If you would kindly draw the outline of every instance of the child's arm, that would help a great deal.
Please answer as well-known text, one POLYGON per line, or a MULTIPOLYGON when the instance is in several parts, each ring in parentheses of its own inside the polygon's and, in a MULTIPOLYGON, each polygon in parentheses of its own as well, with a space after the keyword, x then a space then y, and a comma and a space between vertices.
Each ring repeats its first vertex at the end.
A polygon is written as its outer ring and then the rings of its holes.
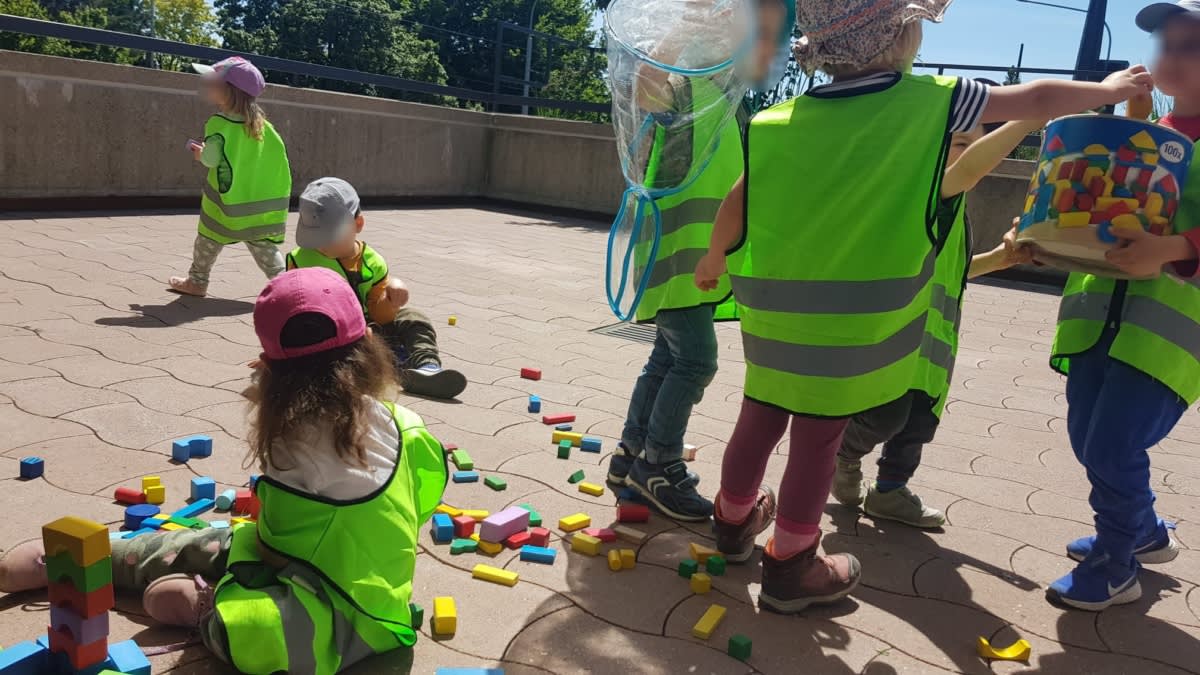
POLYGON ((1042 121, 1029 120, 1029 121, 1010 122, 990 133, 968 147, 957 161, 946 170, 941 189, 941 196, 946 199, 971 191, 984 178, 990 173, 1032 132, 1042 127, 1042 121))
POLYGON ((1118 103, 1152 91, 1154 86, 1153 78, 1144 66, 1139 65, 1127 70, 1114 73, 1100 83, 1057 80, 1040 80, 1025 84, 990 88, 990 95, 980 121, 986 123, 1014 120, 1044 120, 1118 103))
POLYGON ((385 279, 372 287, 368 294, 367 301, 369 319, 373 322, 381 325, 393 322, 399 310, 407 304, 409 296, 407 287, 401 280, 385 276, 385 279))
POLYGON ((224 149, 224 137, 219 134, 207 137, 200 147, 199 151, 195 153, 195 158, 206 167, 211 169, 217 167, 221 162, 224 149))
POLYGON ((726 272, 726 252, 742 238, 744 230, 745 187, 743 177, 736 182, 718 210, 708 252, 698 263, 695 272, 695 285, 702 290, 716 289, 720 276, 726 272))
POLYGON ((1028 264, 1033 262, 1033 255, 1032 250, 1029 246, 1021 245, 1016 242, 1016 218, 1013 229, 1005 234, 1001 244, 991 251, 973 256, 969 267, 967 276, 971 279, 998 271, 1006 269, 1018 264, 1028 264))
POLYGON ((1197 240, 1200 236, 1200 231, 1194 230, 1186 234, 1162 236, 1155 235, 1138 228, 1112 228, 1110 233, 1124 240, 1119 248, 1111 249, 1106 255, 1107 260, 1129 275, 1137 277, 1150 277, 1159 275, 1165 265, 1182 261, 1190 261, 1198 259, 1197 240))

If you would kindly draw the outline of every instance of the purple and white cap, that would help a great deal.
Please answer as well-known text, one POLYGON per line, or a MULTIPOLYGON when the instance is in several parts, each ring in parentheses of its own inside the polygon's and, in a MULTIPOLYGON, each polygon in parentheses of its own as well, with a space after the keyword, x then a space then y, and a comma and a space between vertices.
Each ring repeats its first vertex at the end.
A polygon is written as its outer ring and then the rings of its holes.
POLYGON ((259 97, 264 90, 266 85, 264 77, 259 69, 246 59, 238 56, 234 56, 217 62, 211 66, 195 63, 191 64, 193 69, 207 79, 213 79, 225 82, 253 97, 259 97))
POLYGON ((1139 12, 1136 18, 1136 22, 1139 28, 1152 33, 1161 29, 1169 19, 1176 16, 1187 15, 1192 18, 1200 19, 1200 0, 1181 0, 1176 3, 1160 2, 1149 5, 1139 12))

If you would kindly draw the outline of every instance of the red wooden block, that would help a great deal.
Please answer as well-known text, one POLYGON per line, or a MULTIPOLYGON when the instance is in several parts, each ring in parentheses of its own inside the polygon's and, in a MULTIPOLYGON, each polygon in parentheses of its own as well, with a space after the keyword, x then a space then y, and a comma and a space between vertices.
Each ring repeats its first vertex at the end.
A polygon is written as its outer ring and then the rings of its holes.
POLYGON ((116 489, 114 493, 114 500, 122 504, 129 505, 146 504, 146 495, 139 489, 123 486, 116 489))
POLYGON ((543 415, 542 420, 543 424, 548 425, 554 425, 572 422, 576 420, 576 416, 573 414, 560 414, 556 415, 543 415))
POLYGON ((83 619, 88 619, 114 608, 115 602, 112 583, 88 593, 84 593, 75 588, 72 582, 51 582, 48 587, 49 603, 54 606, 69 608, 83 619))
POLYGON ((521 531, 514 534, 505 539, 504 544, 508 549, 517 550, 523 546, 530 543, 531 536, 529 532, 525 531, 521 531))
POLYGON ((244 514, 249 513, 250 503, 251 499, 254 497, 253 492, 249 489, 239 489, 236 493, 234 508, 235 512, 244 514))
POLYGON ((1109 220, 1105 217, 1105 213, 1101 211, 1093 211, 1091 213, 1090 224, 1097 225, 1108 221, 1109 220))
POLYGON ((443 443, 443 448, 445 452, 449 453, 459 449, 459 447, 454 443, 443 443))
POLYGON ((1079 160, 1073 163, 1070 178, 1074 182, 1079 182, 1081 181, 1086 170, 1089 167, 1089 163, 1085 160, 1079 160))
POLYGON ((1095 198, 1099 198, 1105 195, 1106 184, 1103 177, 1095 177, 1092 181, 1089 187, 1090 194, 1095 198))
POLYGON ((582 531, 589 536, 595 537, 605 543, 610 543, 616 541, 617 537, 613 530, 606 528, 587 528, 582 531))
POLYGON ((1060 212, 1068 212, 1072 210, 1077 195, 1073 189, 1067 189, 1062 192, 1056 205, 1060 212))
POLYGON ((468 538, 474 533, 476 521, 471 516, 460 516, 452 518, 454 530, 454 536, 457 538, 468 538))
POLYGON ((67 630, 58 630, 48 626, 47 631, 49 639, 49 646, 52 653, 65 653, 73 667, 77 670, 81 670, 104 661, 108 658, 108 650, 107 639, 103 638, 84 645, 78 645, 67 630))
POLYGON ((1077 195, 1077 209, 1082 212, 1091 212, 1095 204, 1095 199, 1090 193, 1084 193, 1077 195))
POLYGON ((1133 213, 1133 209, 1127 204, 1123 202, 1117 202, 1106 209, 1103 213, 1103 221, 1111 221, 1118 216, 1133 213))
POLYGON ((534 527, 529 530, 529 539, 527 543, 530 545, 542 547, 549 547, 550 532, 548 529, 540 527, 534 527))
POLYGON ((540 380, 542 376, 542 371, 538 368, 529 368, 521 368, 520 373, 521 378, 532 380, 540 380))
POLYGON ((646 505, 631 503, 620 503, 617 508, 617 518, 619 522, 647 522, 650 517, 650 509, 646 505))
POLYGON ((261 502, 257 496, 252 491, 250 499, 247 505, 247 512, 251 518, 257 520, 261 509, 261 502))

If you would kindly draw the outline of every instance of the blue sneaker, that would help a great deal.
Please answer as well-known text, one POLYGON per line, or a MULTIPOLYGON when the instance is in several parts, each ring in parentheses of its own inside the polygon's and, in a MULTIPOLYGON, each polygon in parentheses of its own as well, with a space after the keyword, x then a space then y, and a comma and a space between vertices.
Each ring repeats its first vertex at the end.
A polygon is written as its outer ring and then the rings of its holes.
MULTIPOLYGON (((1176 527, 1174 523, 1166 522, 1160 519, 1156 528, 1153 533, 1137 543, 1134 550, 1134 555, 1137 561, 1142 564, 1165 564, 1175 559, 1179 553, 1179 547, 1169 533, 1176 527)), ((1066 548, 1068 557, 1077 561, 1084 561, 1090 554, 1097 538, 1093 535, 1078 539, 1068 544, 1066 548)))
POLYGON ((619 442, 611 457, 606 480, 611 485, 617 488, 625 487, 626 483, 626 478, 637 456, 631 453, 623 443, 619 442))
POLYGON ((1141 596, 1141 588, 1138 579, 1139 566, 1135 561, 1132 566, 1114 563, 1107 553, 1095 553, 1079 564, 1072 572, 1052 583, 1046 593, 1047 599, 1053 603, 1088 611, 1100 611, 1114 604, 1127 604, 1137 601, 1141 596))
POLYGON ((697 477, 689 472, 682 459, 660 465, 651 464, 639 456, 633 463, 627 477, 627 484, 636 490, 661 512, 677 520, 688 521, 702 521, 710 519, 714 510, 714 504, 696 492, 697 477))

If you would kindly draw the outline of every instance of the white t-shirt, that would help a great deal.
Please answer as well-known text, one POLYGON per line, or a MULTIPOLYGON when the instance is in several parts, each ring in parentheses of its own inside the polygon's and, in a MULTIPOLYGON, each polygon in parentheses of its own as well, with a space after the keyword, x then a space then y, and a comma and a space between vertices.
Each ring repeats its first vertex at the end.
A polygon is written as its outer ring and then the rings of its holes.
POLYGON ((365 417, 366 431, 363 436, 366 467, 347 463, 336 452, 331 429, 327 426, 312 425, 295 431, 285 440, 275 440, 272 450, 275 467, 268 463, 265 472, 269 477, 297 490, 333 500, 353 500, 370 495, 386 484, 392 474, 398 457, 401 440, 393 416, 383 404, 373 399, 367 399, 368 411, 365 417))

